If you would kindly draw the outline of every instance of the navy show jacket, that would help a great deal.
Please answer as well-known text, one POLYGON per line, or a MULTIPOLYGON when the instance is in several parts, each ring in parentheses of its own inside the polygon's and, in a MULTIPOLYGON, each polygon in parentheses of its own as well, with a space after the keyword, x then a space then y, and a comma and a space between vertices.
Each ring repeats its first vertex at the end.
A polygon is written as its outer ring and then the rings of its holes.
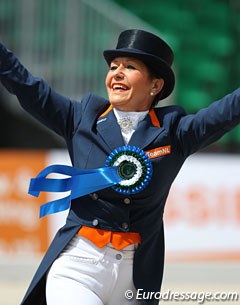
MULTIPOLYGON (((126 196, 116 192, 111 188, 99 191, 98 198, 90 194, 73 200, 71 206, 66 223, 57 233, 39 267, 21 304, 26 305, 46 305, 45 289, 46 273, 58 255, 83 225, 108 230, 126 232, 140 232, 143 241, 135 253, 133 271, 133 278, 136 288, 142 289, 147 292, 158 292, 161 286, 164 263, 164 240, 163 217, 165 204, 171 185, 187 157, 217 140, 240 122, 240 89, 237 90, 193 115, 186 115, 181 107, 174 105, 154 109, 156 115, 160 124, 160 127, 154 125, 149 114, 140 122, 128 145, 137 146, 146 151, 167 146, 171 147, 171 153, 152 159, 153 175, 150 184, 140 193, 129 196, 130 204, 126 204, 124 200, 126 196)), ((84 96, 81 102, 71 100, 55 92, 43 79, 32 76, 18 60, 13 53, 0 44, 0 80, 9 92, 15 94, 23 108, 46 126, 53 130, 65 139, 73 167, 88 169, 103 167, 108 156, 117 147, 125 145, 115 116, 112 110, 105 115, 101 116, 109 106, 109 101, 93 94, 89 93, 84 96)), ((158 300, 143 300, 144 305, 158 305, 158 300)))

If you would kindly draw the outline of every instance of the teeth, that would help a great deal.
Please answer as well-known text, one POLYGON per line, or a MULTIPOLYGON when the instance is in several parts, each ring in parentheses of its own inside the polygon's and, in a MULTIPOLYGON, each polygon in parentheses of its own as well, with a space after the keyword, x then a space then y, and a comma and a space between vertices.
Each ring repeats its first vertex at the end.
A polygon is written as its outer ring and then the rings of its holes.
POLYGON ((120 89, 125 90, 128 88, 126 87, 121 85, 117 85, 117 84, 113 86, 113 89, 120 89))

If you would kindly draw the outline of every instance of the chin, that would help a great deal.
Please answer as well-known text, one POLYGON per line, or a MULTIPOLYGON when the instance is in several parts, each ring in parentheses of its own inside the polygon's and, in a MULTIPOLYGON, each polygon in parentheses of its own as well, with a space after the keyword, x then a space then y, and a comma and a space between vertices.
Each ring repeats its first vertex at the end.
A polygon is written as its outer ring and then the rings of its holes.
POLYGON ((112 98, 114 99, 110 99, 110 103, 114 106, 118 106, 122 105, 122 106, 126 104, 127 104, 124 100, 120 99, 118 99, 112 98))

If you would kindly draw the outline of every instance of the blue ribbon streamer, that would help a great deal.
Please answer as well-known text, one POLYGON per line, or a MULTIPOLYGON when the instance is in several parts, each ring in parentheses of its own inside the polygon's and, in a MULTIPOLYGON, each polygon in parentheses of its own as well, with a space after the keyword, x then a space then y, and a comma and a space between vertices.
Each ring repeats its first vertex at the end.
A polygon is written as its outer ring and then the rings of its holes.
POLYGON ((114 185, 122 181, 122 178, 118 175, 117 171, 117 167, 107 167, 95 169, 86 170, 82 170, 77 168, 65 165, 52 165, 47 167, 39 173, 36 177, 31 179, 29 188, 28 193, 33 196, 38 197, 41 192, 64 192, 71 191, 70 195, 44 204, 40 208, 40 218, 47 215, 63 211, 70 207, 71 200, 91 193, 114 185), (66 175, 71 177, 68 178, 59 179, 51 178, 46 178, 49 174, 56 173, 66 175))

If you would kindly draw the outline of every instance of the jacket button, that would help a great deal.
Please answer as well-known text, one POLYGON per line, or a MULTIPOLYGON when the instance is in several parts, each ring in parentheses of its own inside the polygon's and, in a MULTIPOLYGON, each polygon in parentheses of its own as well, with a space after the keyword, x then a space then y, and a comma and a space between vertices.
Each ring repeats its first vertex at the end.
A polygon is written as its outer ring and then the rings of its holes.
POLYGON ((97 200, 98 198, 98 194, 97 193, 93 193, 91 196, 93 200, 97 200))
POLYGON ((98 219, 94 219, 92 222, 93 227, 94 226, 97 226, 99 222, 98 219))
POLYGON ((124 201, 125 204, 130 204, 131 202, 132 201, 128 198, 125 198, 124 201))
POLYGON ((119 253, 117 254, 115 255, 117 256, 115 256, 117 260, 121 260, 122 259, 122 255, 119 253))
POLYGON ((121 223, 123 224, 121 225, 124 230, 127 230, 129 227, 128 223, 124 222, 125 223, 121 223))

